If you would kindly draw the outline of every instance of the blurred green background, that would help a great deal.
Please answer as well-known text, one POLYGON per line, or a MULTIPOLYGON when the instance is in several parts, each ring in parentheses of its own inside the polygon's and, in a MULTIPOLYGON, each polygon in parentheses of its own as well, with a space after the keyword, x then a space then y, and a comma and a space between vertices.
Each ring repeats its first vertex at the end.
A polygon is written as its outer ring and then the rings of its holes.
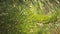
POLYGON ((0 34, 60 34, 60 0, 0 0, 0 34))

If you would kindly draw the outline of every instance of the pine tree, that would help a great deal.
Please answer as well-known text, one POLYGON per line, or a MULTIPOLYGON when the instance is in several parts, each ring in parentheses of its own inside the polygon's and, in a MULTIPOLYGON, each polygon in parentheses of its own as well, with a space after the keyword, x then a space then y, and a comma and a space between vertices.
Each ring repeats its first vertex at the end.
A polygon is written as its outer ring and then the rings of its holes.
POLYGON ((59 21, 60 17, 59 19, 60 15, 59 17, 60 14, 59 12, 60 10, 60 0, 0 0, 0 34, 52 34, 51 31, 52 30, 56 28, 54 27, 58 26, 54 24, 58 23, 59 24, 60 19, 59 21))

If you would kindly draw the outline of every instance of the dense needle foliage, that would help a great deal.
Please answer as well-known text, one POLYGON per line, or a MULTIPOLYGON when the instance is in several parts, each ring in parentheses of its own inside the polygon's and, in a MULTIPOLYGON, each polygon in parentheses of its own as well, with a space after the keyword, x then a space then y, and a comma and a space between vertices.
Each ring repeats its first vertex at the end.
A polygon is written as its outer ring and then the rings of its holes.
POLYGON ((60 34, 60 0, 0 0, 0 34, 60 34))

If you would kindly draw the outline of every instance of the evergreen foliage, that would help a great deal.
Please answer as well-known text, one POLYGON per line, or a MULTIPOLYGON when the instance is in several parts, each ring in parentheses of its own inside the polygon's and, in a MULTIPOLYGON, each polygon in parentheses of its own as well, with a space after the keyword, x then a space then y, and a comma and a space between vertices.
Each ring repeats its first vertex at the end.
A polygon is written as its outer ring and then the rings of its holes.
POLYGON ((54 31, 57 30, 59 29, 60 25, 59 27, 60 23, 60 0, 0 0, 0 34, 56 34, 60 34, 60 32, 58 31, 54 31), (55 33, 55 32, 56 32, 57 33, 55 33), (57 29, 57 28, 58 28, 58 29, 57 29))

